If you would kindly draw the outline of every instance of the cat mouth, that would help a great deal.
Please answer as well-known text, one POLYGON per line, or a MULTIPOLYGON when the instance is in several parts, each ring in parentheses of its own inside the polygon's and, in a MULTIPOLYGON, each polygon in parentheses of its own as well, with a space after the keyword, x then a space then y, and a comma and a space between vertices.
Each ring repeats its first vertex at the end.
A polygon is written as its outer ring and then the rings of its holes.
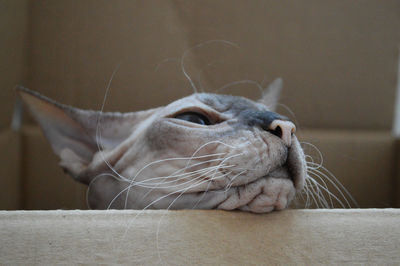
MULTIPOLYGON (((279 165, 272 169, 267 170, 267 172, 260 176, 255 179, 256 180, 263 178, 267 178, 286 179, 291 181, 294 187, 296 192, 303 190, 306 176, 306 168, 305 157, 303 151, 300 146, 296 139, 293 144, 287 151, 287 155, 285 161, 279 165)), ((242 186, 247 184, 237 184, 237 186, 242 186)), ((250 181, 254 183, 254 180, 250 181)))
POLYGON ((289 148, 287 158, 283 165, 269 172, 260 178, 278 178, 287 179, 291 180, 296 191, 297 192, 301 191, 304 187, 304 185, 306 174, 306 166, 303 153, 301 149, 298 149, 297 144, 296 146, 289 148))
MULTIPOLYGON (((304 187, 306 175, 306 166, 304 154, 297 139, 294 136, 293 142, 291 147, 285 149, 285 151, 281 150, 286 154, 280 158, 280 162, 271 163, 265 166, 267 168, 263 171, 253 172, 249 170, 245 170, 242 172, 236 171, 228 175, 226 174, 229 170, 221 167, 220 172, 224 178, 212 180, 214 178, 204 178, 212 183, 212 190, 223 190, 229 187, 239 187, 248 185, 260 179, 266 179, 270 178, 283 179, 290 181, 296 192, 300 192, 304 187)), ((208 190, 211 187, 207 186, 208 190)))
POLYGON ((257 213, 266 213, 275 210, 283 210, 290 204, 296 193, 303 189, 306 175, 305 168, 304 154, 296 147, 292 150, 290 149, 288 153, 287 159, 284 164, 270 171, 266 174, 250 182, 236 186, 233 189, 226 199, 219 204, 216 208, 219 209, 230 210, 237 209, 257 213))

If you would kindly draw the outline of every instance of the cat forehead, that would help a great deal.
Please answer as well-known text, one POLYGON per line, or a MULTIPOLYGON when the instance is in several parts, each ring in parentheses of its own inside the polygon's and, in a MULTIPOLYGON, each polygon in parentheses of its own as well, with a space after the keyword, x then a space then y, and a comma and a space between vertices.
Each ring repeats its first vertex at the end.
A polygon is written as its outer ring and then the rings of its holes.
POLYGON ((175 109, 179 108, 183 109, 187 107, 194 106, 202 108, 210 108, 218 112, 223 113, 228 112, 239 113, 244 110, 267 110, 266 106, 246 98, 238 96, 227 95, 223 95, 210 93, 197 93, 181 99, 172 103, 168 107, 175 109))

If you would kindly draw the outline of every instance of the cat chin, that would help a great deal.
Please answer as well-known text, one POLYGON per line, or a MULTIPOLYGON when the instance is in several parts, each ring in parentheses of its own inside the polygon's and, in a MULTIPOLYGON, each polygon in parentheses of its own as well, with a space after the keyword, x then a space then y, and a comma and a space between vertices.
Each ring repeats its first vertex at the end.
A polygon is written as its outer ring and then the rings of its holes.
POLYGON ((272 177, 261 178, 251 183, 233 188, 226 199, 222 203, 217 206, 217 209, 230 210, 239 209, 239 210, 257 213, 267 213, 276 210, 282 210, 287 207, 294 197, 296 190, 293 184, 292 180, 272 177))
POLYGON ((278 167, 253 181, 245 184, 241 184, 232 188, 228 196, 222 203, 218 205, 217 209, 230 210, 238 209, 243 211, 247 211, 257 213, 267 213, 276 210, 283 210, 290 204, 296 193, 301 191, 303 189, 306 176, 306 166, 304 154, 296 137, 293 135, 293 143, 289 150, 287 159, 283 166, 278 167))
POLYGON ((301 162, 299 159, 294 162, 287 161, 285 165, 274 170, 262 177, 252 182, 236 186, 231 188, 226 199, 216 209, 231 210, 236 209, 256 213, 267 213, 276 210, 283 210, 288 206, 294 197, 297 190, 300 190, 304 187, 296 187, 295 180, 305 178, 302 176, 294 176, 294 174, 299 173, 302 169, 297 169, 301 162))

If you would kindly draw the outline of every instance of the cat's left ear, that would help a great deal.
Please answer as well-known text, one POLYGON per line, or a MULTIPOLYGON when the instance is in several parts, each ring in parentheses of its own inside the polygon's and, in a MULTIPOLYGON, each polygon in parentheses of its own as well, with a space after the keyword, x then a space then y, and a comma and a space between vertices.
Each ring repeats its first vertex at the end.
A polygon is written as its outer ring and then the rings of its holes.
POLYGON ((267 106, 270 111, 275 111, 280 97, 283 84, 283 82, 282 78, 277 78, 265 89, 262 95, 262 98, 257 102, 259 102, 267 106))
POLYGON ((16 90, 41 127, 54 152, 61 158, 60 165, 77 180, 84 183, 88 183, 87 177, 82 174, 91 162, 95 153, 101 150, 111 150, 116 147, 129 137, 137 126, 148 117, 154 114, 154 109, 145 111, 126 113, 112 113, 78 109, 73 107, 58 103, 36 92, 20 87, 16 90))

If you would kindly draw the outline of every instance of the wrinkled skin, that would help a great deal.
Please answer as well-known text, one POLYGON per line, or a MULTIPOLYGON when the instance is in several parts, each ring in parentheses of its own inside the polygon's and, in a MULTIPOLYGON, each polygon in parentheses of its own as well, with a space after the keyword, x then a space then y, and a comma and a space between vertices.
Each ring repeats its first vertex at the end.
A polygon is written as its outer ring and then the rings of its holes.
MULTIPOLYGON (((259 122, 255 117, 270 111, 262 102, 256 102, 240 97, 211 94, 194 94, 163 107, 146 111, 125 114, 115 113, 101 113, 100 121, 98 112, 81 110, 56 103, 51 100, 25 89, 20 89, 20 94, 41 126, 53 149, 61 157, 60 165, 77 180, 89 185, 88 200, 91 208, 100 209, 113 208, 146 209, 217 209, 232 210, 237 209, 258 213, 263 213, 286 208, 296 193, 303 189, 306 172, 304 154, 295 135, 291 133, 289 142, 274 134, 259 122), (211 121, 211 125, 202 125, 175 118, 179 114, 191 111, 203 114, 211 121)), ((278 119, 286 120, 277 114, 278 119)))

